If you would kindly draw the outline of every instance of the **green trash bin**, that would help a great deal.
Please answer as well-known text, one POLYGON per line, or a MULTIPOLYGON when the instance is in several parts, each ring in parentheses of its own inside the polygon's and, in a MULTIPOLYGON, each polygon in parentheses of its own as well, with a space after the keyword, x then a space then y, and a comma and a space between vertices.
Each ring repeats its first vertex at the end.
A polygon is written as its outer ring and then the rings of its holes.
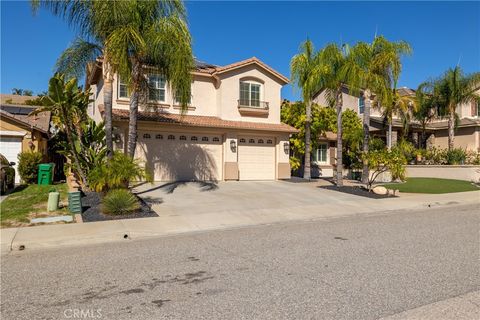
POLYGON ((81 197, 81 193, 80 191, 77 191, 73 192, 69 192, 68 195, 68 207, 70 212, 73 213, 82 213, 81 197))
POLYGON ((51 185, 53 181, 53 170, 54 164, 50 163, 39 164, 38 177, 38 184, 41 185, 51 185))

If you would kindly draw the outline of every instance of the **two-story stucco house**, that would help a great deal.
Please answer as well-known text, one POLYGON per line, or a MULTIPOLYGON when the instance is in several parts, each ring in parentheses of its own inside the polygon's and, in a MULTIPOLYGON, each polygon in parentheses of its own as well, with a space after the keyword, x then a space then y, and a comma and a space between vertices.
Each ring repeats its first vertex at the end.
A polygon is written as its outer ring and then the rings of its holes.
MULTIPOLYGON (((135 157, 144 161, 153 174, 156 181, 193 180, 264 180, 286 179, 290 177, 289 152, 289 136, 295 129, 280 122, 281 89, 289 80, 255 57, 225 66, 219 66, 198 62, 193 72, 192 95, 186 114, 181 114, 181 109, 167 83, 161 74, 152 73, 148 75, 149 88, 146 94, 148 102, 139 106, 138 141, 135 157)), ((126 150, 129 113, 129 99, 127 86, 115 75, 113 86, 113 115, 116 148, 126 150)), ((87 84, 91 89, 94 100, 90 107, 90 116, 99 122, 102 118, 103 102, 103 82, 101 60, 87 76, 87 84)))

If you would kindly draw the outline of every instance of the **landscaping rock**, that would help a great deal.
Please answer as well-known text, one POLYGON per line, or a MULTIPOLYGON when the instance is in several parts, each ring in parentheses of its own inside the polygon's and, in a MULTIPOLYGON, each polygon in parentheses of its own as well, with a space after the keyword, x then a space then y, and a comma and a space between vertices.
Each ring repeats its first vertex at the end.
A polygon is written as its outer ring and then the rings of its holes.
POLYGON ((127 215, 107 215, 102 213, 101 202, 101 194, 94 192, 90 192, 85 194, 82 198, 82 208, 83 206, 82 218, 83 222, 105 221, 110 220, 125 219, 129 219, 147 217, 158 217, 158 215, 153 211, 149 205, 139 198, 139 202, 141 206, 140 210, 127 215))
POLYGON ((372 190, 375 194, 380 195, 387 195, 389 194, 388 189, 382 186, 377 186, 372 189, 372 190))

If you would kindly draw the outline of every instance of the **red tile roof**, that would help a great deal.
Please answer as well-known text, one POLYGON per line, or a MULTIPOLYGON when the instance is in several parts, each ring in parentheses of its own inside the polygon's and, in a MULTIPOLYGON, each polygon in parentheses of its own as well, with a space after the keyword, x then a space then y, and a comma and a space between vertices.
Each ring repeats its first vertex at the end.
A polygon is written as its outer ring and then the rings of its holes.
MULTIPOLYGON (((157 112, 140 111, 138 115, 138 121, 150 121, 187 126, 199 127, 218 128, 234 129, 255 130, 293 133, 298 132, 298 130, 284 123, 277 124, 269 123, 263 123, 240 121, 224 120, 217 117, 211 116, 183 115, 166 113, 157 111, 157 112)), ((130 111, 121 109, 113 109, 113 119, 117 121, 124 120, 128 120, 130 111)))

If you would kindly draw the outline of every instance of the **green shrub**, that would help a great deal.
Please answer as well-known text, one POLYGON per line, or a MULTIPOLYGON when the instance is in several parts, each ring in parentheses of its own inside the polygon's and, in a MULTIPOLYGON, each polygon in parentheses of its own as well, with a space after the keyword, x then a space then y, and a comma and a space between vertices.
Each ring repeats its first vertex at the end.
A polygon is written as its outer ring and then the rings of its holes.
POLYGON ((116 152, 111 160, 107 160, 106 162, 99 165, 90 171, 88 178, 89 185, 94 190, 98 192, 104 192, 113 189, 124 188, 128 188, 130 183, 134 181, 140 181, 142 180, 151 181, 151 175, 147 173, 146 169, 140 165, 139 161, 119 152, 116 152))
POLYGON ((379 138, 375 137, 374 137, 369 140, 369 150, 375 151, 379 151, 385 149, 385 144, 383 140, 379 138))
POLYGON ((446 152, 446 159, 448 164, 451 165, 464 164, 466 159, 466 151, 460 148, 456 148, 446 152))
POLYGON ((131 193, 125 189, 114 189, 109 191, 103 199, 103 213, 114 215, 123 215, 128 214, 140 209, 140 205, 138 199, 131 193))
POLYGON ((417 151, 413 144, 405 139, 402 139, 398 141, 398 143, 391 149, 394 150, 398 150, 399 153, 403 154, 408 164, 409 163, 417 158, 416 157, 417 151))
POLYGON ((18 171, 21 178, 24 182, 28 184, 35 183, 37 179, 38 175, 38 165, 42 162, 43 156, 40 152, 23 152, 18 155, 19 164, 18 162, 18 171))
POLYGON ((466 153, 466 164, 476 165, 480 165, 480 152, 470 151, 466 153))
POLYGON ((445 149, 441 149, 434 147, 427 149, 425 156, 426 164, 433 165, 438 165, 447 164, 447 150, 445 149))

